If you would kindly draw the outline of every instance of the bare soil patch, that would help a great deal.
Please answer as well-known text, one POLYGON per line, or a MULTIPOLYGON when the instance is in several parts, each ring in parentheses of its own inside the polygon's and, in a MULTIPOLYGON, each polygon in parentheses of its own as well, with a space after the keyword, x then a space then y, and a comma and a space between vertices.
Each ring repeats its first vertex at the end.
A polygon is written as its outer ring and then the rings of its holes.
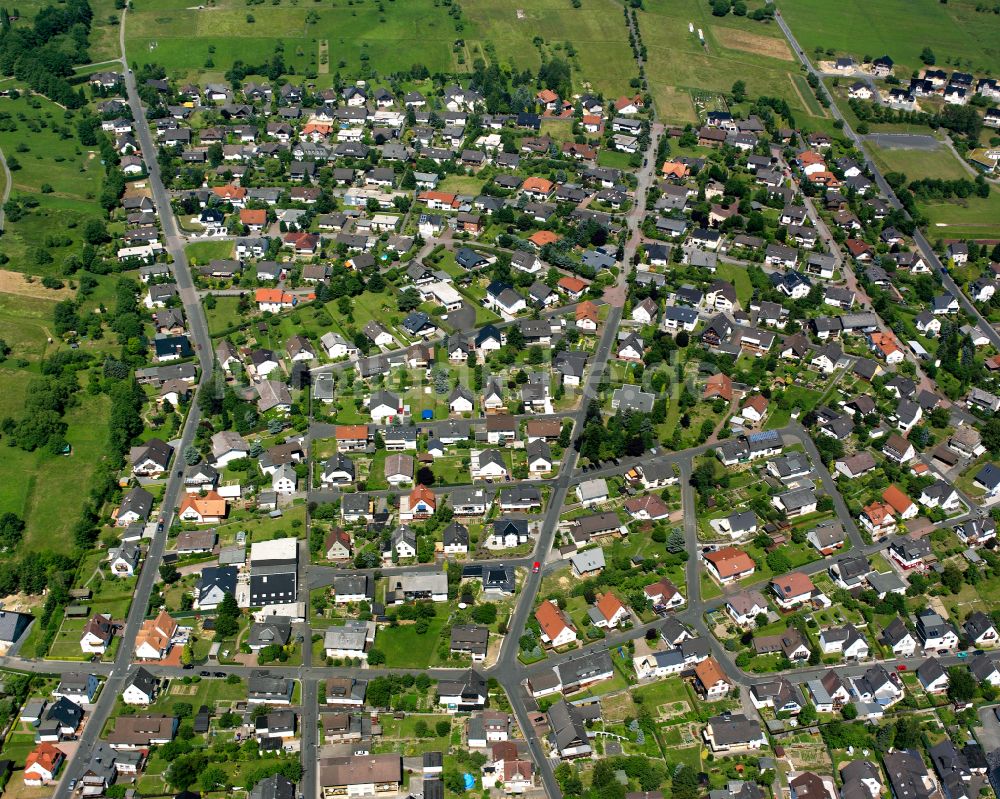
POLYGON ((658 709, 658 717, 661 721, 670 719, 685 715, 691 709, 689 703, 685 700, 680 700, 660 705, 658 709))
POLYGON ((734 28, 717 26, 712 29, 713 35, 720 44, 729 49, 743 51, 781 60, 792 61, 794 57, 785 40, 781 38, 768 36, 734 28))
POLYGON ((798 743, 784 744, 786 759, 795 770, 803 770, 816 771, 820 773, 832 773, 832 765, 826 747, 821 743, 812 744, 798 743))
POLYGON ((635 718, 637 714, 637 709, 632 699, 631 692, 624 691, 619 693, 603 697, 601 701, 602 711, 605 719, 610 722, 620 722, 629 717, 635 718))

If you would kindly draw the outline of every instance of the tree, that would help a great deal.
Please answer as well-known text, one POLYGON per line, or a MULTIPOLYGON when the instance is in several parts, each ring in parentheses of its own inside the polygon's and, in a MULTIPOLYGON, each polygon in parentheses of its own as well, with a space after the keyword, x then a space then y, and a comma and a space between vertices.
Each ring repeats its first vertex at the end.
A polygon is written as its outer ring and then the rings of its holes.
POLYGON ((443 779, 446 788, 451 792, 457 794, 461 794, 465 793, 465 785, 463 776, 457 771, 449 770, 444 772, 443 779))
POLYGON ((676 768, 672 776, 671 783, 672 793, 673 799, 697 799, 701 792, 699 780, 697 772, 687 764, 683 764, 676 768))
POLYGON ((747 96, 746 89, 746 83, 742 80, 737 80, 733 85, 731 91, 734 102, 741 103, 745 101, 747 96))
POLYGON ((204 791, 211 791, 220 789, 227 785, 228 777, 226 771, 217 765, 208 765, 201 773, 199 779, 199 783, 204 791))
POLYGON ((91 219, 84 225, 83 235, 84 239, 87 243, 95 246, 106 243, 110 240, 105 224, 99 219, 91 219))
POLYGON ((894 745, 896 749, 906 749, 920 746, 923 735, 920 718, 919 716, 908 715, 904 715, 897 718, 895 725, 896 726, 894 745))
POLYGON ((234 595, 228 592, 219 607, 216 618, 216 638, 219 639, 235 636, 239 629, 239 623, 240 611, 234 595))
POLYGON ((161 578, 166 584, 170 585, 176 582, 180 578, 180 574, 176 566, 172 563, 162 563, 159 567, 159 573, 161 578))
POLYGON ((414 732, 418 738, 428 737, 429 729, 427 722, 421 719, 414 724, 414 732))
POLYGON ((941 577, 942 584, 953 594, 957 594, 961 589, 963 581, 962 572, 955 563, 948 563, 944 568, 941 577))
POLYGON ((0 549, 12 550, 16 548, 22 540, 25 527, 25 522, 18 516, 10 511, 0 515, 0 549))
POLYGON ((673 554, 678 554, 685 551, 686 547, 685 537, 682 531, 676 528, 671 531, 666 540, 665 546, 667 551, 673 554))
POLYGON ((388 708, 391 704, 392 684, 388 678, 380 677, 370 681, 367 690, 367 701, 372 707, 379 708, 388 708))
POLYGON ((962 703, 971 701, 974 697, 976 693, 977 684, 975 679, 967 668, 962 666, 951 666, 947 671, 949 680, 948 691, 948 696, 953 702, 962 703))
POLYGON ((420 305, 421 301, 420 295, 415 288, 409 287, 400 293, 397 301, 399 310, 404 313, 412 311, 420 305))
POLYGON ((446 720, 439 720, 435 726, 437 737, 445 737, 451 732, 451 723, 446 720))
POLYGON ((474 621, 479 624, 488 625, 495 623, 497 616, 497 609, 495 604, 491 603, 484 603, 474 607, 471 614, 474 621))
POLYGON ((769 567, 776 574, 785 573, 791 569, 791 563, 787 555, 781 549, 777 549, 767 554, 766 560, 769 567))
POLYGON ((386 657, 384 652, 378 649, 369 649, 367 660, 369 665, 374 666, 381 665, 386 662, 386 657))
POLYGON ((928 66, 933 66, 936 62, 936 58, 934 52, 929 46, 925 46, 921 52, 920 57, 921 61, 928 66))
POLYGON ((798 716, 798 721, 800 726, 808 726, 816 722, 817 718, 817 713, 815 707, 811 704, 807 703, 800 712, 798 716))

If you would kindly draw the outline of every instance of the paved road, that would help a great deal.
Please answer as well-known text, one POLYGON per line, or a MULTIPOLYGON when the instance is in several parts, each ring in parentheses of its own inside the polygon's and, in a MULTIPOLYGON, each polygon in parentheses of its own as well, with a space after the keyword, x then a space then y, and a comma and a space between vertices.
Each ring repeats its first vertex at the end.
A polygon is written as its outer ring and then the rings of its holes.
MULTIPOLYGON (((183 483, 180 472, 173 471, 165 486, 161 515, 164 521, 164 531, 155 535, 150 543, 136 587, 116 659, 71 763, 65 770, 54 795, 55 799, 65 799, 69 794, 67 781, 80 777, 88 762, 99 735, 129 674, 135 639, 145 615, 164 550, 167 535, 183 483)), ((153 141, 132 72, 128 70, 125 55, 125 11, 123 11, 120 28, 121 65, 125 68, 125 83, 137 135, 148 171, 148 182, 166 240, 166 249, 172 260, 172 273, 177 283, 202 372, 198 391, 204 390, 211 378, 212 368, 212 349, 203 310, 193 283, 184 251, 184 242, 178 231, 168 196, 161 179, 156 147, 153 141)), ((193 442, 200 415, 198 403, 192 402, 175 454, 175 461, 179 461, 185 448, 193 442)))
MULTIPOLYGON (((522 672, 516 659, 519 642, 541 584, 542 573, 529 572, 511 619, 494 672, 507 694, 518 722, 526 737, 543 785, 550 799, 557 799, 562 796, 550 762, 545 756, 541 743, 533 736, 522 686, 522 672)), ((646 160, 647 166, 640 172, 633 208, 626 219, 631 233, 625 249, 618 285, 624 287, 639 241, 639 224, 645 212, 645 194, 655 178, 654 174, 658 139, 663 129, 658 126, 652 132, 646 160)), ((622 317, 622 305, 612 305, 594 356, 579 408, 574 415, 574 434, 579 434, 586 417, 587 405, 596 395, 596 389, 606 368, 622 317)), ((578 452, 572 447, 564 452, 562 465, 553 485, 540 536, 535 549, 535 557, 543 562, 550 551, 562 507, 572 480, 572 472, 578 461, 578 452)))
MULTIPOLYGON (((302 681, 302 715, 300 721, 300 753, 303 776, 299 789, 302 796, 315 799, 319 794, 317 756, 318 752, 318 681, 311 669, 302 681)), ((311 649, 307 635, 306 648, 311 649)))

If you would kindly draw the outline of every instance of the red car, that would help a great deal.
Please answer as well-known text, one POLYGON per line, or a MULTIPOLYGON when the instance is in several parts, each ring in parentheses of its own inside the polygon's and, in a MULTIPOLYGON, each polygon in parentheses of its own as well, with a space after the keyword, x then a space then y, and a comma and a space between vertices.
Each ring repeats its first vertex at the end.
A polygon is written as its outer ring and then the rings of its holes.
POLYGON ((904 664, 899 664, 895 667, 897 671, 902 672, 907 671, 907 666, 904 664))
POLYGON ((540 570, 540 563, 536 561, 536 562, 533 563, 532 570, 533 573, 538 573, 540 570))

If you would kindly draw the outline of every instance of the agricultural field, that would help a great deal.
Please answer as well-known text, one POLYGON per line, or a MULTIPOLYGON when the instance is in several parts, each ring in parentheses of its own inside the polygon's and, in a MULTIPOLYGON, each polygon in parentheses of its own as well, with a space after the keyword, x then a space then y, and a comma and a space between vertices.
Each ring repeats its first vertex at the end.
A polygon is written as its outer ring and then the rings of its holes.
POLYGON ((37 207, 23 209, 21 214, 7 212, 3 237, 0 241, 0 252, 9 258, 8 268, 34 274, 62 274, 62 261, 70 254, 78 254, 82 243, 82 233, 85 221, 102 215, 96 201, 103 177, 103 170, 96 150, 89 150, 80 145, 76 136, 75 115, 40 96, 22 96, 14 100, 6 99, 0 109, 0 146, 11 168, 11 199, 37 203, 37 207))
POLYGON ((897 64, 896 73, 904 77, 921 66, 920 53, 926 45, 934 51, 938 67, 960 67, 966 71, 995 74, 1000 71, 1000 51, 996 46, 1000 33, 1000 18, 989 10, 977 13, 975 3, 967 0, 943 4, 935 0, 881 0, 877 3, 854 0, 832 4, 823 0, 791 0, 780 4, 781 12, 805 52, 811 54, 816 48, 831 49, 837 54, 849 54, 858 59, 889 54, 897 64))
POLYGON ((678 3, 650 5, 638 14, 640 30, 648 52, 647 74, 654 99, 665 122, 679 123, 696 121, 698 114, 715 106, 713 93, 728 93, 737 80, 745 81, 749 94, 777 96, 786 100, 797 117, 796 122, 818 128, 828 126, 832 121, 821 109, 799 72, 799 67, 777 24, 730 16, 722 18, 711 16, 710 5, 692 0, 683 0, 678 3), (689 31, 689 24, 703 31, 705 44, 700 43, 697 34, 689 31))

